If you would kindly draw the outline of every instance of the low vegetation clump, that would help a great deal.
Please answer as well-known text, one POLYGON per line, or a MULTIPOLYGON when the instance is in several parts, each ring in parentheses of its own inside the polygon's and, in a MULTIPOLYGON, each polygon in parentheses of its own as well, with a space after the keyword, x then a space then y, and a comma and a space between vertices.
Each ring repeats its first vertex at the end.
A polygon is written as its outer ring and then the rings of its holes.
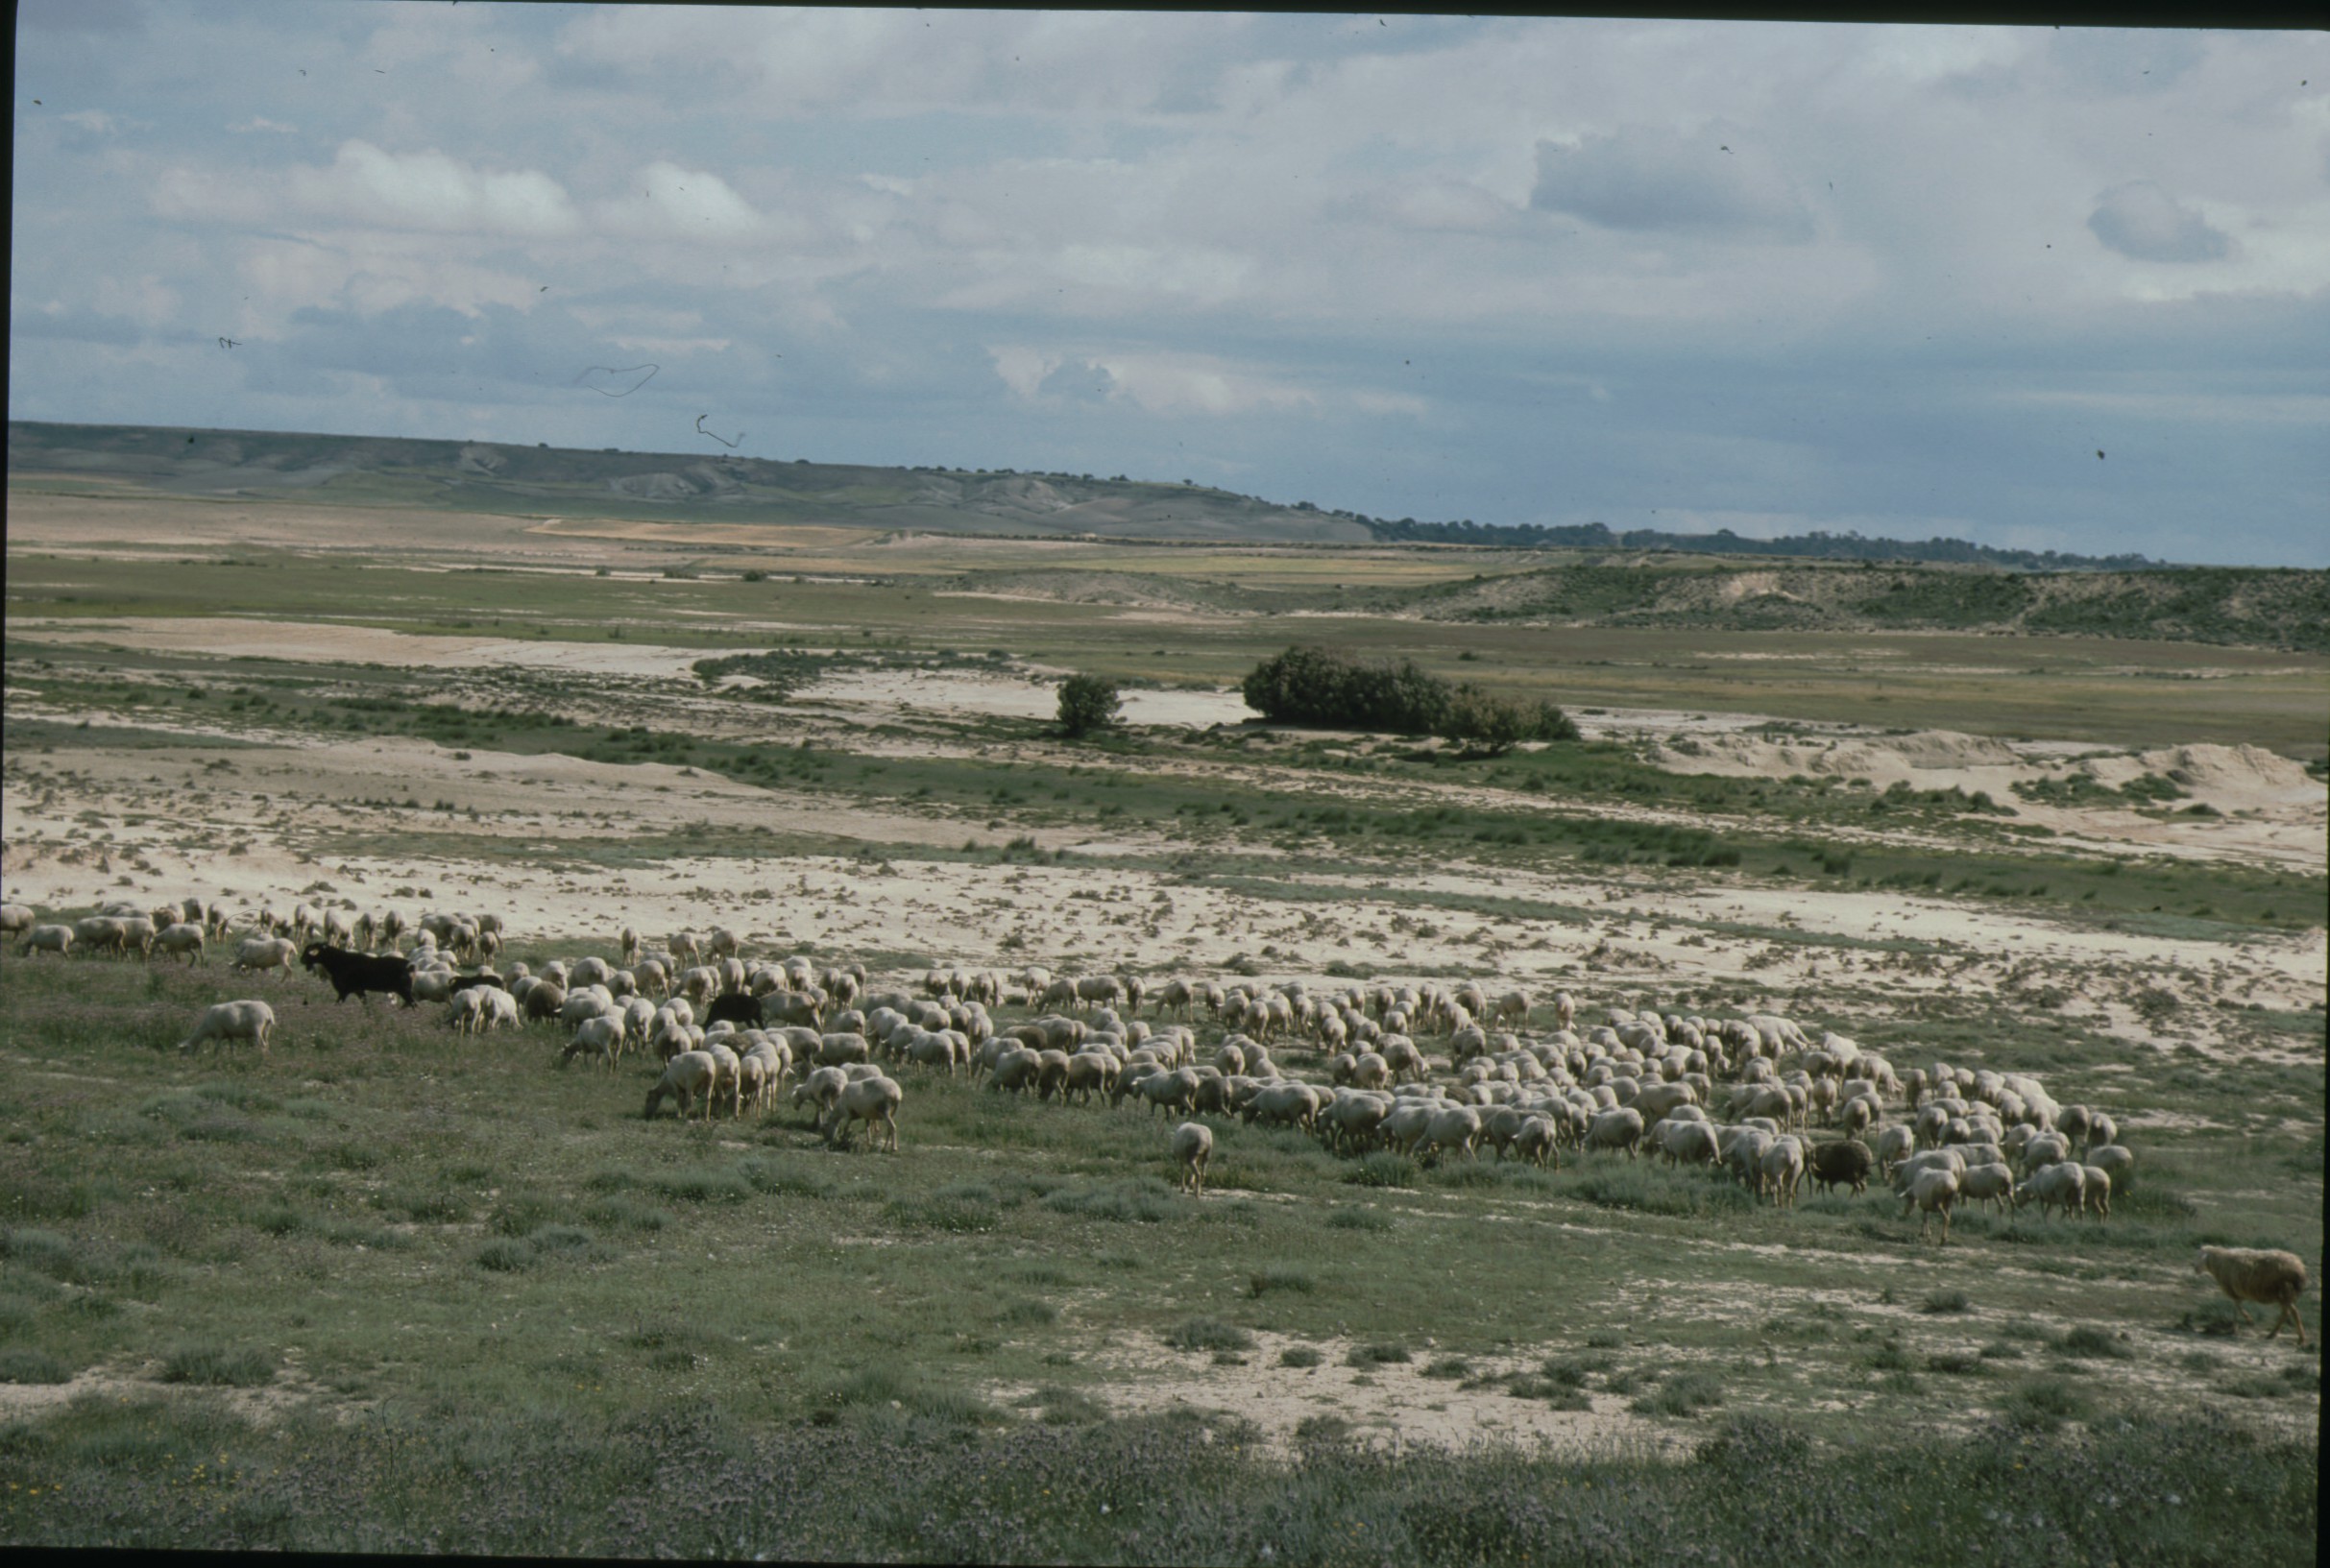
POLYGON ((1254 667, 1241 687, 1247 704, 1274 722, 1360 730, 1398 736, 1434 736, 1496 755, 1524 740, 1574 740, 1580 735, 1573 721, 1549 702, 1528 704, 1490 693, 1473 683, 1453 684, 1421 668, 1412 659, 1394 663, 1367 661, 1326 646, 1297 645, 1254 667))
POLYGON ((1285 1459, 1267 1457, 1241 1424, 1191 1415, 1098 1420, 1074 1390, 1039 1387, 1024 1404, 1033 1420, 895 1374, 863 1373, 832 1387, 827 1419, 750 1429, 685 1401, 600 1422, 535 1411, 293 1411, 266 1425, 148 1402, 89 1404, 36 1429, 5 1429, 12 1492, 0 1493, 0 1536, 64 1546, 595 1556, 996 1561, 1492 1564, 1785 1560, 1956 1568, 1974 1540, 1984 1561, 2304 1562, 2317 1547, 2316 1445, 2296 1438, 2259 1438, 2220 1418, 2140 1418, 2081 1433, 2043 1430, 2049 1399, 2025 1402, 2040 1418, 1961 1434, 1924 1425, 1846 1442, 1757 1415, 1720 1419, 1685 1462, 1637 1450, 1369 1445, 1342 1416, 1313 1416, 1285 1459), (1929 1517, 1936 1496, 1980 1498, 1979 1515, 1950 1531, 1904 1530, 1904 1517, 1929 1517), (671 1505, 683 1478, 694 1506, 671 1505))
POLYGON ((1063 734, 1072 738, 1080 738, 1113 726, 1118 718, 1122 699, 1117 684, 1103 677, 1080 672, 1063 679, 1057 689, 1057 719, 1063 734))

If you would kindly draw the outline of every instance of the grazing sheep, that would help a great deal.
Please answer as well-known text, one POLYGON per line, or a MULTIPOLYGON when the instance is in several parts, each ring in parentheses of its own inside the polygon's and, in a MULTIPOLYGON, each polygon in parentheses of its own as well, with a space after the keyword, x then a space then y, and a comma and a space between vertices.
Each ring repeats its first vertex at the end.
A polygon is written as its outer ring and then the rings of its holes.
MULTIPOLYGON (((603 1061, 610 1073, 616 1069, 626 1035, 624 1024, 619 1017, 600 1016, 584 1021, 577 1028, 574 1035, 562 1053, 560 1064, 564 1068, 577 1054, 593 1055, 603 1061)), ((476 992, 463 992, 464 996, 476 995, 476 992)))
POLYGON ((651 1121, 666 1098, 675 1098, 681 1119, 686 1120, 699 1096, 702 1101, 704 1118, 709 1121, 712 1108, 712 1094, 717 1072, 715 1058, 706 1051, 688 1050, 677 1053, 667 1063, 657 1083, 647 1094, 643 1119, 651 1121))
POLYGON ((1459 1150, 1466 1159, 1473 1159, 1482 1125, 1478 1112, 1470 1106, 1457 1105, 1438 1109, 1427 1119, 1420 1145, 1435 1155, 1445 1149, 1459 1150))
POLYGON ((2013 1205, 2018 1210, 2029 1201, 2038 1201, 2043 1214, 2059 1207, 2067 1218, 2084 1208, 2085 1171, 2081 1166, 2066 1161, 2048 1164, 2033 1171, 2013 1190, 2013 1205))
POLYGON ((74 931, 70 927, 55 924, 38 926, 29 931, 19 949, 20 953, 27 955, 49 951, 62 956, 68 955, 74 941, 74 931))
POLYGON ((1554 1159, 1558 1130, 1549 1119, 1541 1115, 1532 1115, 1525 1118, 1519 1129, 1514 1134, 1510 1146, 1516 1155, 1541 1169, 1554 1159))
POLYGON ((847 1147, 851 1128, 860 1121, 868 1124, 869 1146, 873 1146, 875 1132, 886 1129, 889 1151, 898 1152, 899 1141, 895 1114, 903 1100, 903 1090, 893 1079, 879 1075, 847 1082, 833 1104, 825 1131, 829 1144, 847 1147))
POLYGON ((289 975, 298 956, 299 949, 290 939, 282 937, 255 937, 245 939, 237 945, 231 967, 238 971, 263 971, 279 968, 289 975))
POLYGON ((1881 1174, 1890 1175, 1893 1169, 1915 1152, 1915 1133, 1912 1127, 1901 1123, 1882 1128, 1879 1134, 1875 1151, 1881 1174))
POLYGON ((266 1053, 276 1020, 271 1007, 264 1001, 248 1000, 212 1004, 200 1016, 192 1032, 178 1044, 182 1052, 191 1052, 197 1045, 206 1041, 251 1040, 262 1054, 266 1053))
POLYGON ((1947 1245, 1953 1208, 1959 1194, 1958 1177, 1947 1169, 1928 1169, 1914 1177, 1905 1197, 1905 1219, 1911 1206, 1922 1211, 1920 1238, 1926 1237, 1932 1214, 1939 1212, 1943 1218, 1941 1244, 1947 1245))
POLYGON ((2104 1172, 2114 1184, 2115 1190, 2124 1194, 2130 1189, 2135 1161, 2131 1150, 2114 1143, 2089 1148, 2087 1155, 2088 1162, 2104 1172))
POLYGON ((1778 1138, 1762 1156, 1760 1171, 1762 1185, 1770 1194, 1776 1207, 1794 1207, 1805 1168, 1804 1146, 1797 1137, 1790 1135, 1778 1138))
POLYGON ((1590 1150, 1611 1148, 1623 1150, 1629 1159, 1634 1159, 1645 1129, 1642 1115, 1630 1106, 1604 1110, 1593 1116, 1587 1132, 1584 1146, 1590 1150))
POLYGON ((790 1098, 792 1105, 810 1104, 813 1108, 813 1123, 821 1122, 849 1080, 841 1068, 822 1067, 810 1072, 795 1087, 790 1098))
POLYGON ((162 953, 184 955, 189 967, 206 961, 204 930, 201 925, 182 922, 171 926, 157 934, 155 945, 162 953))
POLYGON ((1960 1178, 1960 1196, 1963 1200, 1989 1202, 2002 1212, 2006 1212, 2012 1201, 2015 1183, 2012 1169, 2002 1161, 1967 1165, 1960 1178))
POLYGON ((2293 1252, 2277 1249, 2254 1249, 2207 1245, 2200 1247, 2196 1270, 2213 1278, 2236 1305, 2241 1320, 2254 1324, 2244 1303, 2276 1305, 2280 1311, 2267 1338, 2275 1338, 2284 1321, 2294 1324, 2301 1350, 2307 1344, 2307 1334, 2296 1302, 2309 1284, 2305 1264, 2293 1252))
POLYGON ((1808 1162, 1808 1170, 1814 1184, 1825 1192, 1838 1185, 1849 1185, 1854 1194, 1863 1194, 1876 1158, 1867 1146, 1857 1140, 1849 1139, 1819 1145, 1813 1148, 1808 1162))
POLYGON ((1204 1177, 1214 1144, 1212 1131, 1201 1123, 1192 1122, 1179 1124, 1173 1135, 1172 1149, 1180 1172, 1180 1187, 1194 1195, 1201 1195, 1204 1177))
POLYGON ((29 933, 34 928, 36 917, 34 909, 30 906, 12 904, 0 905, 0 937, 29 933))
POLYGON ((1652 1146, 1671 1166, 1679 1163, 1696 1165, 1714 1164, 1720 1157, 1720 1146, 1711 1125, 1703 1122, 1665 1118, 1648 1129, 1652 1146))
POLYGON ((2095 1166, 2081 1166, 2084 1178, 2082 1192, 2082 1212, 2092 1215, 2099 1221, 2108 1220, 2110 1208, 2111 1177, 2102 1170, 2095 1166))

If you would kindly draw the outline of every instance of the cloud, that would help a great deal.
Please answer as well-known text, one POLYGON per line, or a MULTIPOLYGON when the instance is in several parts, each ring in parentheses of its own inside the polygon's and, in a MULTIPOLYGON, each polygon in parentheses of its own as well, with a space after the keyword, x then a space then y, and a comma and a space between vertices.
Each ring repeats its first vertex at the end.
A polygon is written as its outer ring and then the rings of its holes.
POLYGON ((1529 200, 1533 208, 1568 213, 1603 227, 1619 229, 1732 231, 1800 243, 1814 237, 1809 211, 1792 184, 1759 152, 1744 131, 1718 122, 1687 135, 1652 127, 1627 126, 1613 133, 1588 135, 1572 146, 1546 139, 1537 144, 1537 180, 1529 200))
POLYGON ((1328 373, 1304 380, 1212 355, 1155 350, 1043 350, 1019 345, 989 348, 995 374, 1022 400, 1050 408, 1125 404, 1155 417, 1280 415, 1317 417, 1340 414, 1423 416, 1428 405, 1414 395, 1344 384, 1328 373))
POLYGON ((232 133, 243 134, 258 133, 268 133, 298 135, 299 127, 279 122, 261 116, 254 115, 240 122, 229 125, 226 129, 232 133))
POLYGON ((581 224, 562 185, 538 170, 493 173, 432 149, 411 154, 392 154, 359 138, 342 142, 332 164, 251 173, 187 166, 168 168, 157 180, 152 202, 162 216, 271 226, 289 216, 331 219, 367 228, 435 233, 474 233, 518 238, 557 238, 574 234, 581 224))
POLYGON ((772 226, 718 176, 657 159, 638 172, 624 196, 593 205, 593 227, 603 231, 633 235, 731 242, 765 236, 772 226))
POLYGON ((2177 202, 2150 181, 2136 181, 2103 191, 2088 220, 2088 228, 2108 248, 2133 259, 2178 263, 2212 261, 2226 258, 2233 250, 2228 236, 2209 224, 2197 211, 2177 202))
POLYGON ((1332 215, 1386 225, 1395 229, 1443 232, 1496 233, 1511 231, 1521 214, 1511 205, 1476 183, 1457 179, 1420 177, 1375 185, 1338 201, 1328 209, 1332 215))

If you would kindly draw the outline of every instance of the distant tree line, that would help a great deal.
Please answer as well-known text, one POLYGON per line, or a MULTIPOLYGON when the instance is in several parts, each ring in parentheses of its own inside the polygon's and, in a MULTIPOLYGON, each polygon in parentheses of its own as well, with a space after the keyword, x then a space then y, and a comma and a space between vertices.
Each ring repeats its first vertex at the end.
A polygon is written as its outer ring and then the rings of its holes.
POLYGON ((1254 667, 1241 688, 1246 703, 1274 722, 1348 729, 1407 736, 1435 736, 1471 748, 1499 753, 1523 740, 1578 739, 1577 725, 1550 701, 1526 702, 1489 693, 1473 683, 1450 683, 1409 661, 1365 661, 1334 648, 1298 644, 1254 667))
POLYGON ((1686 534, 1648 529, 1614 530, 1600 522, 1563 526, 1481 524, 1468 519, 1423 523, 1412 519, 1390 520, 1351 515, 1379 540, 1391 542, 1457 543, 1525 548, 1671 549, 1687 552, 1802 558, 1835 558, 1888 562, 1980 564, 2030 570, 2131 570, 2156 568, 2169 565, 2135 553, 2095 557, 2056 552, 2000 548, 1955 539, 1935 538, 1921 542, 1864 538, 1855 530, 1839 535, 1820 531, 1770 539, 1746 538, 1725 528, 1711 534, 1686 534))

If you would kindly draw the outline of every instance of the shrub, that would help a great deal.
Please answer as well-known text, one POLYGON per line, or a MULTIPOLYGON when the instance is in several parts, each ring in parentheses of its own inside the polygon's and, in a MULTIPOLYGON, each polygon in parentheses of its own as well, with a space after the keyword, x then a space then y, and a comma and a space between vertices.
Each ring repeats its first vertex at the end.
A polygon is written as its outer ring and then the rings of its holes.
POLYGON ((2035 1431, 2052 1431, 2067 1419, 2085 1419, 2093 1410, 2085 1396, 2070 1385, 2055 1379, 2022 1383, 2002 1402, 2001 1414, 2012 1425, 2035 1431))
POLYGON ((1186 1351, 1233 1351, 1250 1349, 1254 1343, 1252 1336, 1243 1328, 1210 1316, 1188 1318, 1164 1335, 1166 1344, 1186 1351))
POLYGON ((1390 1150, 1374 1150, 1365 1155, 1347 1176, 1347 1180, 1365 1186, 1410 1188, 1417 1183, 1419 1168, 1413 1159, 1390 1150))
POLYGON ((1929 1293, 1921 1305, 1920 1311, 1929 1314, 1963 1314, 1970 1311, 1971 1303, 1968 1293, 1960 1289, 1929 1293))
POLYGON ((2127 1360, 2134 1354, 2120 1339, 2105 1329, 2093 1325, 2082 1325, 2068 1332, 2055 1347, 2065 1355, 2079 1358, 2127 1360))
POLYGON ((1723 1403, 1724 1391, 1719 1379, 1707 1371, 1689 1371, 1665 1379, 1658 1388, 1637 1399, 1632 1408, 1638 1413, 1689 1416, 1723 1403))
POLYGON ((1116 684, 1102 677, 1080 673, 1068 676, 1058 687, 1058 720, 1065 735, 1073 739, 1111 726, 1117 721, 1122 698, 1116 684))
POLYGON ((74 1374, 66 1364, 48 1353, 28 1347, 0 1348, 0 1384, 34 1385, 53 1385, 70 1382, 74 1374))
POLYGON ((274 1354, 252 1347, 231 1348, 213 1344, 192 1344, 174 1348, 166 1357, 159 1380, 166 1383, 244 1387, 264 1386, 273 1380, 278 1364, 274 1354))
POLYGON ((1268 1265, 1250 1275, 1250 1291, 1256 1299, 1273 1290, 1309 1293, 1316 1288, 1311 1276, 1303 1270, 1283 1265, 1268 1265))
POLYGON ((1353 1347, 1347 1358, 1347 1364, 1364 1367, 1383 1363, 1403 1363, 1411 1362, 1412 1356, 1405 1346, 1396 1342, 1377 1342, 1353 1347))
POLYGON ((1317 1367, 1323 1360, 1322 1353, 1316 1347, 1298 1345, 1286 1347, 1280 1354, 1279 1364, 1286 1367, 1300 1368, 1317 1367))

